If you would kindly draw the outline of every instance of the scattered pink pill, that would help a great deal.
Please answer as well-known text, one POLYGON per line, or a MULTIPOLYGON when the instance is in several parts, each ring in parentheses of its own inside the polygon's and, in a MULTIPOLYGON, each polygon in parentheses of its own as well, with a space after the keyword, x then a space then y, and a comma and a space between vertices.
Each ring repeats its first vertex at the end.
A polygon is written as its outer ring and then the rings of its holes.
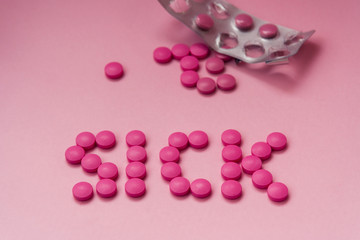
POLYGON ((232 180, 227 180, 222 184, 221 189, 222 195, 226 198, 232 200, 238 199, 241 195, 242 193, 242 189, 241 185, 238 181, 232 180))
POLYGON ((262 189, 264 189, 268 187, 272 182, 273 178, 272 175, 269 171, 262 169, 255 171, 252 175, 252 181, 255 187, 262 189))
POLYGON ((241 176, 241 172, 242 173, 240 165, 237 163, 232 162, 228 162, 224 164, 221 169, 221 173, 222 177, 226 180, 239 180, 241 176))
POLYGON ((85 149, 83 150, 89 150, 95 147, 95 138, 94 134, 93 134, 89 132, 83 132, 79 134, 78 134, 76 138, 76 144, 81 147, 85 149))
POLYGON ((102 163, 101 159, 98 155, 94 154, 86 154, 81 161, 81 165, 84 171, 91 173, 92 173, 96 172, 98 168, 101 164, 102 163))
POLYGON ((168 162, 163 165, 161 169, 161 174, 164 179, 168 181, 171 181, 173 178, 181 176, 181 170, 180 166, 176 163, 172 162, 168 162))
POLYGON ((171 193, 177 196, 183 196, 188 194, 190 189, 190 184, 189 180, 183 177, 177 177, 173 179, 170 182, 169 186, 171 193))
POLYGON ((172 59, 172 54, 169 48, 165 47, 159 47, 155 49, 153 55, 154 60, 159 63, 167 63, 171 61, 172 59))
POLYGON ((247 14, 240 14, 235 17, 235 23, 236 27, 240 29, 241 30, 245 31, 251 29, 253 25, 253 22, 252 17, 247 14))
POLYGON ((259 29, 259 33, 262 38, 270 39, 276 37, 278 32, 278 29, 276 25, 272 24, 263 24, 259 29))
POLYGON ((74 198, 79 201, 85 201, 91 199, 93 196, 93 189, 90 183, 86 182, 80 182, 74 185, 72 190, 74 198))
POLYGON ((208 197, 211 193, 211 185, 209 181, 205 179, 200 178, 195 180, 191 183, 190 187, 192 195, 198 198, 204 198, 208 197))
POLYGON ((193 56, 184 56, 180 61, 180 65, 183 71, 191 70, 196 71, 199 69, 199 62, 197 58, 193 56))
POLYGON ((138 178, 132 178, 127 181, 125 185, 125 190, 128 196, 135 198, 140 197, 144 195, 146 191, 146 186, 144 181, 138 178))
POLYGON ((223 72, 225 67, 224 62, 224 61, 219 58, 215 57, 210 57, 212 58, 207 59, 206 63, 206 67, 207 71, 211 73, 216 74, 223 72))
POLYGON ((117 166, 113 163, 109 162, 104 162, 106 163, 102 163, 98 168, 97 172, 101 180, 102 179, 111 179, 115 180, 118 176, 118 170, 117 166))
POLYGON ((274 132, 270 134, 269 134, 267 138, 267 142, 273 150, 282 150, 286 147, 287 143, 287 139, 285 135, 279 132, 274 132))
POLYGON ((224 61, 225 62, 227 62, 233 59, 233 57, 226 55, 221 53, 215 52, 215 56, 224 61))
POLYGON ((235 145, 228 145, 224 147, 222 151, 222 155, 223 159, 227 162, 240 162, 242 155, 242 151, 240 147, 235 145))
POLYGON ((194 148, 199 149, 206 147, 208 144, 208 136, 205 132, 197 130, 198 131, 194 131, 189 134, 189 138, 188 136, 190 146, 194 148))
POLYGON ((273 201, 277 202, 284 201, 288 196, 288 189, 286 185, 282 183, 278 182, 273 182, 268 186, 267 193, 269 198, 273 201))
POLYGON ((117 188, 116 184, 113 180, 109 179, 101 179, 97 184, 96 186, 96 190, 99 196, 103 198, 109 198, 114 196, 117 192, 117 188))
POLYGON ((270 145, 264 142, 258 142, 252 145, 251 151, 252 155, 256 156, 263 160, 264 160, 268 159, 271 155, 271 149, 270 145))
POLYGON ((112 148, 115 145, 116 141, 114 133, 110 132, 112 131, 105 130, 100 132, 96 135, 96 142, 99 148, 106 149, 112 148))
POLYGON ((191 55, 192 55, 199 59, 203 59, 207 57, 209 55, 210 51, 207 45, 206 45, 202 43, 195 43, 190 47, 190 51, 191 55))
POLYGON ((241 143, 241 134, 237 130, 231 129, 227 129, 229 130, 226 130, 222 133, 221 138, 222 142, 224 146, 229 145, 240 145, 241 143))
POLYGON ((188 87, 195 87, 199 79, 199 76, 197 72, 190 70, 189 71, 185 71, 181 74, 180 79, 183 86, 188 87))
POLYGON ((65 157, 68 162, 72 164, 79 164, 84 156, 85 155, 85 151, 82 147, 78 146, 70 146, 65 152, 65 157))
POLYGON ((129 162, 145 162, 147 158, 147 154, 145 148, 140 146, 131 146, 127 151, 126 155, 129 162))
POLYGON ((203 30, 208 30, 213 27, 214 23, 214 22, 210 16, 206 14, 200 14, 196 17, 195 22, 198 27, 199 28, 203 30))
POLYGON ((126 174, 128 178, 137 178, 144 179, 146 175, 146 168, 144 164, 140 162, 130 162, 126 167, 126 174))
POLYGON ((223 74, 219 76, 218 76, 217 80, 217 84, 218 88, 222 90, 227 91, 233 90, 236 86, 236 80, 232 75, 228 74, 223 74))
POLYGON ((216 90, 216 84, 214 80, 210 78, 206 77, 202 78, 200 78, 197 83, 197 88, 200 93, 205 94, 210 94, 215 92, 216 90))
POLYGON ((173 46, 171 50, 172 54, 175 59, 179 60, 188 55, 189 55, 190 51, 190 49, 187 45, 183 44, 177 44, 173 46))
POLYGON ((180 156, 179 150, 177 148, 170 146, 168 146, 161 149, 159 155, 160 159, 163 163, 172 162, 179 162, 180 156))
POLYGON ((248 174, 252 174, 256 171, 262 168, 262 163, 261 159, 255 156, 251 155, 250 155, 243 158, 241 164, 243 171, 248 174))
POLYGON ((108 78, 113 79, 117 79, 122 77, 124 73, 123 67, 120 63, 116 62, 109 62, 105 67, 105 74, 108 78))
POLYGON ((180 150, 187 148, 188 144, 188 138, 185 133, 180 132, 177 132, 173 133, 169 136, 168 141, 169 145, 175 147, 180 150))
POLYGON ((132 146, 145 146, 146 142, 146 138, 144 133, 141 131, 137 130, 133 130, 128 133, 126 137, 126 141, 127 145, 131 147, 132 146))

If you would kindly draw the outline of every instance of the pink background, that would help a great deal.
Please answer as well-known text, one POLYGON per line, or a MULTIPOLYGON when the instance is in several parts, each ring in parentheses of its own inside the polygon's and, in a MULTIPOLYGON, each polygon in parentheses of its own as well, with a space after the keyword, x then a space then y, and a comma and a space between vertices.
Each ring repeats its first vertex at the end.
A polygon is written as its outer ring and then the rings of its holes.
MULTIPOLYGON (((360 206, 359 175, 360 94, 359 39, 360 5, 358 0, 337 1, 321 0, 251 0, 230 0, 233 4, 261 18, 299 30, 318 30, 311 39, 291 61, 290 65, 273 67, 227 64, 226 72, 235 75, 238 80, 238 88, 230 93, 219 92, 207 98, 192 90, 186 89, 179 84, 180 69, 177 60, 165 65, 156 64, 152 58, 152 51, 159 46, 171 46, 176 43, 191 44, 200 40, 195 34, 170 16, 155 0, 127 1, 123 0, 103 1, 38 1, 0 0, 0 155, 1 163, 0 186, 0 239, 175 239, 359 239, 360 206), (289 144, 287 150, 273 154, 272 159, 264 163, 264 167, 273 173, 275 180, 286 183, 290 191, 290 200, 281 204, 272 203, 263 191, 255 190, 248 175, 242 176, 243 196, 239 201, 226 201, 220 194, 221 179, 220 168, 222 164, 220 136, 222 131, 229 128, 239 129, 243 136, 242 152, 249 154, 251 145, 257 141, 263 141, 271 131, 282 131, 288 136, 289 144), (105 129, 114 130, 119 141, 117 147, 110 151, 94 150, 106 161, 113 161, 119 166, 121 178, 117 181, 119 192, 115 199, 101 200, 97 195, 89 202, 83 204, 75 201, 71 193, 72 186, 79 181, 88 181, 94 186, 98 180, 96 175, 85 174, 79 166, 69 166, 64 159, 64 150, 74 143, 75 136, 82 131, 98 132, 105 129), (212 183, 214 194, 208 200, 199 200, 190 196, 183 199, 174 198, 169 192, 167 183, 161 179, 158 152, 167 142, 168 135, 175 131, 189 132, 200 128, 208 133, 211 145, 205 151, 186 150, 182 155, 182 165, 185 176, 192 180, 199 177, 208 178, 212 183), (132 129, 142 129, 147 135, 148 162, 147 195, 139 200, 129 199, 124 192, 126 158, 125 134, 132 129), (109 81, 104 77, 103 68, 107 62, 115 60, 123 63, 126 73, 120 81, 109 81)), ((200 74, 206 76, 207 72, 201 69, 200 74)))

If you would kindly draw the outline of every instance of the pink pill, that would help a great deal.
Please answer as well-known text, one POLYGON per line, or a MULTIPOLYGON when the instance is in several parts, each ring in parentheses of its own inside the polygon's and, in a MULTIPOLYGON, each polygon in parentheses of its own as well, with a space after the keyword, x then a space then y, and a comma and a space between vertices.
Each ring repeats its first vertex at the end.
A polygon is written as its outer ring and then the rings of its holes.
POLYGON ((65 152, 65 157, 68 162, 72 164, 79 164, 84 156, 85 154, 85 152, 83 148, 78 146, 70 146, 65 152))
POLYGON ((267 138, 267 142, 273 150, 282 150, 286 147, 287 143, 287 139, 285 135, 279 132, 274 132, 270 134, 269 134, 267 138))
POLYGON ((140 162, 130 162, 126 167, 126 174, 128 178, 137 178, 144 179, 146 175, 146 168, 144 164, 140 162))
POLYGON ((190 189, 190 184, 189 180, 183 177, 177 177, 173 179, 170 182, 169 186, 171 193, 177 196, 183 196, 188 194, 190 189))
POLYGON ((125 185, 125 190, 128 196, 135 198, 136 198, 140 197, 144 195, 146 191, 146 186, 144 181, 138 178, 132 178, 127 181, 125 185))
POLYGON ((155 49, 153 55, 154 60, 159 63, 167 63, 171 61, 172 59, 172 54, 169 48, 165 47, 159 47, 155 49))
POLYGON ((222 151, 222 156, 224 160, 224 161, 229 162, 240 162, 242 155, 242 151, 240 147, 235 145, 228 145, 224 147, 222 151))
POLYGON ((169 136, 168 141, 169 145, 174 147, 180 150, 187 148, 188 144, 188 138, 185 133, 180 132, 177 132, 173 133, 169 136))
POLYGON ((268 186, 267 193, 269 198, 273 201, 277 202, 284 201, 288 196, 288 189, 286 185, 282 183, 278 182, 273 182, 268 186))
POLYGON ((194 180, 191 184, 190 187, 192 195, 198 198, 204 198, 208 197, 211 193, 211 185, 209 181, 208 180, 199 178, 199 179, 194 180))
POLYGON ((84 171, 91 173, 92 173, 96 172, 98 168, 101 164, 102 163, 101 159, 98 155, 94 154, 86 154, 81 161, 81 165, 84 171))
POLYGON ((145 148, 140 146, 131 146, 127 151, 126 155, 129 162, 145 162, 147 158, 147 154, 145 148))
POLYGON ((126 141, 127 145, 131 147, 132 146, 145 146, 146 142, 146 138, 144 133, 142 131, 136 130, 132 130, 134 131, 129 132, 126 137, 126 141))
POLYGON ((190 47, 190 51, 191 55, 192 55, 199 59, 203 59, 207 57, 209 55, 210 51, 207 45, 206 45, 202 43, 195 43, 190 47))
POLYGON ((255 156, 251 155, 244 157, 241 163, 242 168, 244 172, 248 174, 252 174, 256 171, 262 168, 262 163, 261 159, 255 156))
POLYGON ((114 196, 117 192, 117 188, 116 184, 113 180, 109 179, 101 179, 97 184, 96 186, 96 190, 99 196, 103 198, 109 198, 114 196))
POLYGON ((262 38, 270 39, 276 37, 278 32, 278 28, 273 24, 263 24, 259 29, 259 33, 262 38))
POLYGON ((224 131, 221 136, 221 139, 224 146, 229 145, 240 145, 241 143, 241 135, 237 130, 231 129, 227 129, 229 130, 224 131))
POLYGON ((86 182, 80 182, 74 185, 72 190, 74 198, 79 201, 85 201, 91 199, 93 196, 93 189, 90 183, 86 182))
POLYGON ((228 74, 223 74, 219 76, 218 76, 217 80, 217 84, 218 88, 222 90, 227 91, 233 90, 236 86, 236 80, 232 75, 228 74))
POLYGON ((99 148, 106 149, 112 148, 115 145, 116 141, 114 133, 110 132, 112 131, 105 130, 100 132, 96 135, 96 142, 99 148))
POLYGON ((83 150, 89 150, 95 147, 95 138, 94 134, 93 134, 89 132, 83 132, 79 134, 78 134, 76 138, 76 144, 81 147, 85 149, 83 150))
POLYGON ((207 71, 211 73, 216 74, 220 73, 224 71, 224 61, 219 58, 215 57, 210 57, 206 62, 206 67, 207 71))
POLYGON ((188 87, 195 87, 199 79, 199 76, 197 72, 190 70, 189 71, 185 71, 181 74, 180 79, 183 86, 188 87))
POLYGON ((190 133, 188 138, 190 146, 194 148, 199 149, 206 147, 208 144, 208 136, 205 132, 201 131, 194 131, 190 133))
POLYGON ((183 71, 191 70, 196 71, 199 69, 199 62, 197 58, 193 56, 184 56, 180 61, 180 65, 183 71))
POLYGON ((263 160, 264 160, 268 159, 271 155, 271 149, 270 145, 264 142, 258 142, 252 145, 251 151, 252 155, 256 156, 263 160))
POLYGON ((105 74, 108 78, 113 79, 117 79, 122 77, 124 73, 123 67, 120 63, 116 62, 109 62, 105 67, 105 74))
POLYGON ((179 162, 180 156, 179 150, 177 148, 170 146, 168 146, 161 149, 159 155, 160 159, 163 163, 172 162, 179 162))
POLYGON ((240 14, 235 17, 235 25, 241 30, 245 31, 251 29, 253 25, 253 22, 252 17, 247 14, 240 14))
POLYGON ((227 62, 233 59, 233 57, 226 55, 221 53, 215 52, 215 56, 224 61, 225 62, 227 62))
POLYGON ((161 169, 161 174, 164 179, 168 181, 171 181, 173 178, 181 176, 181 170, 180 166, 176 163, 172 162, 168 162, 163 165, 161 169))
POLYGON ((188 55, 189 55, 190 51, 190 49, 187 45, 183 44, 177 44, 173 46, 171 50, 172 54, 175 59, 179 60, 188 55))
POLYGON ((262 169, 255 171, 252 175, 252 181, 255 187, 262 189, 264 189, 268 187, 272 182, 273 178, 272 175, 269 171, 262 169))
POLYGON ((197 88, 200 93, 205 94, 210 94, 215 92, 216 90, 216 84, 214 80, 210 78, 206 77, 202 78, 200 78, 197 83, 197 88))
POLYGON ((222 195, 226 198, 232 200, 238 199, 241 195, 242 193, 242 189, 241 185, 238 181, 232 180, 227 180, 222 184, 221 189, 222 195))
POLYGON ((208 30, 213 27, 214 23, 214 22, 210 16, 206 14, 200 14, 196 17, 195 22, 198 27, 199 28, 203 30, 208 30))
POLYGON ((239 180, 241 176, 241 172, 242 173, 240 165, 236 163, 232 162, 228 162, 224 164, 221 169, 221 173, 222 177, 226 180, 239 180))
POLYGON ((115 180, 118 176, 118 169, 116 165, 110 162, 105 162, 107 163, 102 163, 98 168, 97 172, 101 180, 102 179, 111 179, 115 180))

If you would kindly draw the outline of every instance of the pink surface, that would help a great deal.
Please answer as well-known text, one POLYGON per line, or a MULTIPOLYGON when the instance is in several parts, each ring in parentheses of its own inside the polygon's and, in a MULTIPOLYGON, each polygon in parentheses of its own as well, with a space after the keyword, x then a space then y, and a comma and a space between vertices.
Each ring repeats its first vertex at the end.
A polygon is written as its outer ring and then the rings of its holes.
MULTIPOLYGON (((250 13, 268 21, 301 30, 317 29, 316 33, 290 61, 290 65, 270 66, 226 63, 226 72, 235 76, 239 86, 230 93, 219 91, 210 97, 198 94, 196 89, 185 89, 179 81, 180 71, 178 60, 165 65, 157 64, 153 59, 153 50, 160 45, 170 47, 177 43, 191 44, 201 41, 196 35, 173 18, 155 1, 125 1, 121 0, 89 1, 2 0, 0 10, 0 116, 0 158, 2 164, 0 202, 0 227, 1 239, 170 239, 176 240, 191 239, 265 239, 270 240, 281 239, 359 239, 360 229, 356 225, 360 222, 359 183, 360 88, 358 55, 360 51, 358 26, 360 7, 358 0, 339 1, 283 0, 229 1, 250 13), (272 173, 275 181, 286 183, 290 194, 288 200, 278 204, 269 200, 265 192, 253 187, 250 175, 244 174, 241 180, 243 194, 239 200, 227 201, 221 194, 221 133, 230 127, 239 130, 243 137, 241 147, 245 156, 250 154, 251 145, 257 141, 264 141, 268 133, 276 131, 286 133, 288 144, 286 151, 273 152, 271 158, 264 162, 264 168, 272 173), (80 165, 69 165, 64 158, 66 148, 75 144, 77 134, 84 131, 96 133, 104 129, 113 130, 118 141, 115 148, 107 150, 97 148, 89 152, 98 154, 104 162, 114 162, 119 167, 120 177, 116 182, 119 193, 112 199, 102 199, 96 193, 91 201, 83 203, 74 200, 71 189, 77 182, 86 181, 95 187, 98 179, 97 175, 84 173, 80 165), (203 129, 208 135, 210 145, 204 150, 186 149, 181 155, 181 166, 186 177, 191 181, 200 176, 212 182, 213 194, 205 202, 190 196, 179 199, 170 194, 168 183, 160 176, 161 162, 158 155, 161 148, 167 145, 167 136, 176 131, 190 132, 195 129, 203 129), (146 180, 147 194, 141 199, 131 199, 125 195, 126 135, 132 129, 141 129, 146 133, 148 158, 146 166, 148 173, 146 180), (120 61, 127 70, 121 81, 109 81, 104 74, 104 66, 111 61, 120 61)), ((198 72, 204 77, 207 69, 201 68, 198 72)))

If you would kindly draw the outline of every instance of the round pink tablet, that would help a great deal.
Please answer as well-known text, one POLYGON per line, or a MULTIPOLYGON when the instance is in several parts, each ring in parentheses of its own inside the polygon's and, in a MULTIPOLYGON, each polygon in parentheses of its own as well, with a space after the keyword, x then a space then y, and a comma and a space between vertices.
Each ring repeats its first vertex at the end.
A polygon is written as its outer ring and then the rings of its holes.
POLYGON ((264 142, 258 142, 252 145, 251 151, 252 155, 256 156, 263 160, 264 160, 268 159, 271 155, 271 149, 270 145, 264 142))
POLYGON ((286 147, 287 141, 287 139, 285 135, 279 132, 274 132, 270 134, 269 134, 267 138, 267 142, 273 150, 282 150, 286 147))
POLYGON ((137 130, 133 130, 128 133, 126 137, 126 141, 127 145, 131 147, 132 146, 144 146, 146 143, 146 139, 145 134, 141 131, 137 130))
POLYGON ((144 179, 146 175, 146 168, 144 164, 140 162, 130 162, 126 167, 126 174, 128 178, 137 178, 144 179))
POLYGON ((227 129, 229 130, 226 130, 222 133, 221 138, 222 142, 224 146, 229 145, 240 145, 241 143, 241 135, 237 130, 231 129, 227 129))
POLYGON ((168 181, 171 181, 173 178, 181 176, 181 170, 180 166, 176 163, 172 162, 167 162, 169 163, 165 163, 161 168, 161 174, 164 179, 168 181))
POLYGON ((202 78, 200 78, 197 83, 197 88, 200 93, 205 94, 210 94, 215 92, 216 88, 216 84, 214 80, 210 78, 206 77, 202 78))
POLYGON ((188 144, 188 138, 185 133, 180 132, 177 132, 173 133, 169 136, 168 141, 169 145, 175 147, 180 150, 187 148, 188 144))
POLYGON ((251 29, 253 25, 253 22, 252 17, 247 14, 240 14, 235 17, 235 23, 236 27, 240 29, 241 30, 245 31, 251 29))
POLYGON ((276 25, 272 24, 263 24, 259 29, 259 33, 262 38, 270 39, 276 37, 278 32, 278 29, 276 25))
POLYGON ((180 61, 180 65, 183 71, 191 70, 196 71, 199 69, 199 62, 197 58, 193 56, 184 56, 180 61))
POLYGON ((85 155, 85 151, 82 147, 78 146, 70 146, 65 152, 65 157, 68 162, 72 164, 79 164, 84 156, 85 155))
POLYGON ((138 178, 132 178, 127 181, 125 185, 125 190, 128 196, 135 198, 140 197, 144 195, 146 191, 146 186, 144 181, 138 178))
POLYGON ((232 75, 228 74, 223 74, 219 76, 218 76, 217 80, 217 84, 218 88, 222 90, 227 91, 233 90, 236 86, 236 80, 232 75))
POLYGON ((196 58, 201 59, 206 58, 209 54, 210 52, 208 46, 202 43, 195 43, 190 47, 190 51, 191 55, 195 56, 196 58))
POLYGON ((188 87, 195 87, 199 79, 199 76, 197 72, 190 70, 189 71, 185 71, 181 74, 180 79, 183 86, 188 87))
POLYGON ((268 187, 272 182, 273 178, 272 175, 269 171, 262 169, 255 171, 252 175, 252 181, 255 187, 262 189, 264 189, 268 187))
POLYGON ((116 62, 109 62, 105 67, 105 74, 108 78, 113 79, 117 79, 122 77, 124 73, 123 67, 120 63, 116 62))
POLYGON ((171 61, 172 59, 172 54, 169 48, 165 47, 159 47, 155 49, 153 55, 154 60, 159 63, 167 63, 171 61))
POLYGON ((221 189, 222 195, 226 198, 232 200, 238 199, 241 195, 242 193, 242 189, 241 185, 238 181, 232 180, 227 180, 222 184, 221 189))
POLYGON ((216 74, 220 73, 224 71, 224 61, 219 58, 215 57, 210 57, 212 58, 207 59, 206 63, 206 67, 207 71, 211 73, 216 74))
POLYGON ((83 132, 79 134, 78 134, 76 138, 76 144, 81 147, 85 149, 83 150, 89 150, 95 147, 95 138, 94 134, 93 134, 89 132, 83 132))
POLYGON ((277 202, 284 201, 288 196, 288 189, 286 185, 282 183, 278 182, 274 182, 268 186, 267 193, 269 198, 273 201, 277 202))
POLYGON ((172 162, 179 162, 180 156, 179 150, 177 148, 170 146, 168 146, 161 149, 159 155, 160 159, 163 163, 172 162))
POLYGON ((233 57, 226 55, 221 53, 215 52, 215 56, 224 61, 225 62, 227 62, 233 59, 233 57))
POLYGON ((114 196, 117 192, 117 188, 116 184, 113 180, 109 179, 101 179, 97 184, 96 186, 96 190, 99 196, 103 198, 109 198, 114 196))
POLYGON ((169 186, 171 193, 177 196, 183 196, 188 194, 190 189, 190 184, 189 180, 183 177, 177 177, 173 179, 170 182, 169 186))
POLYGON ((198 131, 194 131, 189 134, 189 138, 188 136, 190 146, 194 148, 199 149, 206 147, 208 144, 208 136, 205 132, 197 130, 198 131))
POLYGON ((173 46, 171 50, 172 54, 175 59, 179 60, 188 55, 189 55, 190 51, 190 49, 187 45, 183 44, 177 44, 173 46))
POLYGON ((214 22, 210 16, 206 14, 200 14, 196 17, 195 22, 198 27, 199 28, 203 30, 208 30, 213 27, 214 23, 214 22))
POLYGON ((105 130, 100 132, 96 135, 96 142, 98 147, 100 148, 107 149, 111 148, 115 145, 116 141, 114 133, 110 132, 112 131, 105 130))
POLYGON ((83 169, 87 172, 92 173, 96 172, 98 168, 101 164, 102 163, 101 159, 98 155, 94 154, 86 154, 81 161, 81 165, 83 169))
POLYGON ((193 195, 194 196, 198 198, 204 198, 208 197, 211 193, 211 185, 209 181, 205 179, 200 178, 193 181, 190 186, 191 192, 193 195))
POLYGON ((73 186, 72 190, 74 198, 79 201, 85 201, 91 199, 93 196, 93 189, 90 183, 86 182, 79 182, 73 186))
POLYGON ((242 151, 240 147, 235 145, 228 145, 224 147, 222 151, 222 155, 223 159, 227 162, 240 162, 242 155, 242 151))
POLYGON ((126 155, 129 162, 145 162, 147 158, 147 154, 145 148, 140 146, 131 146, 127 151, 126 155))
POLYGON ((102 163, 98 168, 97 172, 101 180, 102 179, 111 179, 115 180, 118 176, 118 170, 117 166, 113 163, 109 162, 105 162, 107 163, 102 163))
POLYGON ((224 164, 221 169, 221 173, 222 177, 226 180, 239 180, 241 176, 241 172, 242 173, 240 165, 237 163, 232 162, 228 162, 224 164))
POLYGON ((243 171, 248 174, 252 174, 256 171, 262 168, 262 163, 261 159, 255 156, 251 155, 250 155, 243 158, 241 164, 243 171))

